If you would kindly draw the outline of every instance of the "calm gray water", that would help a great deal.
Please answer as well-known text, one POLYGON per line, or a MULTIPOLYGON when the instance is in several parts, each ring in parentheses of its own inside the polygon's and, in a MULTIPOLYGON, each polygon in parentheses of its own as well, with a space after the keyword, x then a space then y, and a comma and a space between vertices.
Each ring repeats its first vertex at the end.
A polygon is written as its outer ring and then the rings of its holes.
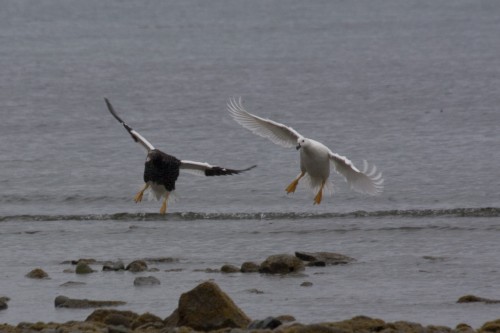
POLYGON ((386 320, 408 320, 453 326, 463 321, 474 325, 500 317, 499 305, 455 305, 456 298, 468 293, 499 299, 500 208, 500 3, 496 1, 203 1, 46 1, 19 1, 3 3, 0 17, 0 295, 10 296, 9 309, 0 313, 0 322, 84 319, 89 311, 55 309, 52 305, 57 294, 81 298, 116 298, 128 301, 127 309, 167 316, 175 308, 178 296, 206 279, 215 279, 252 318, 288 313, 305 322, 345 319, 358 314, 376 316, 386 320), (288 124, 304 135, 322 142, 360 166, 364 158, 384 172, 385 190, 381 196, 369 197, 351 192, 342 179, 334 174, 335 194, 314 207, 311 192, 300 186, 295 194, 287 196, 283 190, 299 172, 298 152, 281 148, 241 128, 228 115, 224 106, 231 96, 241 96, 248 111, 288 124), (177 157, 237 168, 258 164, 258 168, 237 177, 206 178, 181 175, 177 183, 178 200, 170 205, 167 217, 158 216, 160 202, 133 203, 132 197, 141 186, 145 154, 106 110, 103 98, 108 97, 123 118, 157 147, 177 157), (351 266, 308 269, 303 277, 280 277, 210 274, 193 270, 262 259, 273 253, 291 253, 296 250, 335 251, 359 259, 351 266), (84 278, 66 274, 61 261, 86 257, 127 261, 150 256, 179 257, 179 263, 158 265, 160 288, 134 289, 132 273, 97 273, 84 278), (43 267, 53 279, 44 281, 30 281, 23 276, 34 267, 43 267), (70 290, 58 286, 69 280, 82 280, 88 284, 70 290), (312 288, 298 287, 305 279, 314 283, 312 288), (262 290, 263 294, 248 293, 251 288, 262 290), (178 272, 164 272, 172 268, 183 268, 178 272))

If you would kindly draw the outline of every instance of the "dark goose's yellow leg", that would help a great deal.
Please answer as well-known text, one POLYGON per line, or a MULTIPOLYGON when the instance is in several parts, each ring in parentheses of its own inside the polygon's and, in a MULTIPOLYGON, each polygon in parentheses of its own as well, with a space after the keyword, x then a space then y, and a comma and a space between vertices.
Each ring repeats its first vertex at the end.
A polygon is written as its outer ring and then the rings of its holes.
POLYGON ((144 192, 149 186, 149 185, 147 182, 142 189, 135 195, 134 200, 137 203, 142 201, 143 196, 144 192))

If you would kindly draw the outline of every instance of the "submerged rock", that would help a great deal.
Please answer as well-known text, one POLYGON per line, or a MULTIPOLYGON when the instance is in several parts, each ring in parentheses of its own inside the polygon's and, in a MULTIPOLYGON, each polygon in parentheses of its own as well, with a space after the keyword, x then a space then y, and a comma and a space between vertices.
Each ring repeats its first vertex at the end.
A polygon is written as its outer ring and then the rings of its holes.
POLYGON ((263 273, 276 274, 282 274, 295 273, 304 270, 304 265, 303 261, 296 257, 291 255, 285 254, 281 254, 279 255, 272 255, 267 258, 264 262, 262 262, 259 268, 259 272, 263 273))
POLYGON ((309 281, 306 281, 302 282, 300 286, 305 287, 309 287, 313 286, 313 283, 309 281))
POLYGON ((256 294, 264 294, 264 291, 254 288, 250 289, 247 289, 246 292, 256 294))
POLYGON ((126 270, 130 271, 131 272, 142 272, 147 270, 148 268, 147 264, 145 261, 141 260, 137 260, 133 261, 127 265, 126 270))
POLYGON ((84 285, 86 284, 85 282, 73 281, 68 281, 60 285, 62 287, 71 287, 84 285))
POLYGON ((179 262, 179 260, 178 258, 166 257, 146 257, 148 258, 144 258, 141 260, 147 262, 152 263, 175 263, 179 262))
POLYGON ((234 265, 226 264, 222 266, 220 270, 223 273, 236 273, 240 272, 240 269, 234 265))
POLYGON ((159 285, 161 284, 160 280, 153 276, 149 276, 145 277, 139 277, 135 278, 134 282, 134 286, 148 286, 159 285))
POLYGON ((178 307, 164 322, 171 326, 187 326, 196 330, 206 331, 227 328, 246 328, 251 321, 242 310, 221 290, 217 284, 209 281, 201 284, 190 291, 181 295, 178 307))
POLYGON ((243 273, 248 273, 259 272, 259 267, 260 267, 257 263, 253 262, 244 262, 241 266, 240 271, 243 273))
POLYGON ((123 262, 120 259, 119 261, 113 262, 108 262, 104 264, 102 270, 105 271, 118 271, 125 270, 125 266, 123 262))
POLYGON ((496 300, 492 299, 484 298, 472 295, 467 295, 460 297, 457 301, 457 303, 467 303, 482 302, 488 304, 496 304, 500 303, 500 300, 496 300))
POLYGON ((39 268, 35 268, 27 274, 26 273, 26 277, 34 279, 48 279, 49 277, 48 275, 43 269, 39 268))
POLYGON ((76 274, 87 274, 95 272, 87 263, 82 261, 83 262, 79 262, 76 266, 75 271, 76 274))
POLYGON ((120 301, 101 301, 97 300, 79 299, 72 299, 65 296, 56 296, 54 303, 56 308, 91 308, 100 307, 117 306, 126 304, 126 302, 120 301))
POLYGON ((207 268, 205 269, 194 269, 193 272, 197 272, 214 273, 220 273, 220 270, 218 269, 207 268))
POLYGON ((323 266, 332 265, 347 264, 356 261, 356 259, 341 254, 330 252, 298 252, 298 251, 294 254, 300 259, 309 262, 308 265, 311 266, 323 266))

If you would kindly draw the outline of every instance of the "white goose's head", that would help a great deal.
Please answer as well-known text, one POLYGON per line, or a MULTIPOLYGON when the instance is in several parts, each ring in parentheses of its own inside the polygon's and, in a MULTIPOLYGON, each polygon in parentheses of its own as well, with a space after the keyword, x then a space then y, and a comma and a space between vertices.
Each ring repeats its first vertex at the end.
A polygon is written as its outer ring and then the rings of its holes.
POLYGON ((304 147, 306 147, 310 146, 311 143, 309 139, 302 137, 301 137, 297 139, 297 144, 296 149, 298 150, 304 147))

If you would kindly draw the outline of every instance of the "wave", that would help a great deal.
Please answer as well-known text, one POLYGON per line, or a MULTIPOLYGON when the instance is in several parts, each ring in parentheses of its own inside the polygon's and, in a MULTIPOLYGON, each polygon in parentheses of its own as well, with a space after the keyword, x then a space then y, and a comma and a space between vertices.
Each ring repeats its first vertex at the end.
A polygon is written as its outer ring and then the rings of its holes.
POLYGON ((42 221, 145 221, 170 220, 190 221, 191 220, 271 220, 294 219, 316 219, 339 218, 366 218, 399 217, 410 218, 414 217, 418 218, 435 217, 500 217, 500 208, 496 207, 485 207, 481 208, 464 208, 442 209, 422 209, 400 210, 364 211, 358 211, 343 213, 320 213, 272 212, 238 213, 204 213, 196 212, 170 213, 164 216, 154 213, 126 213, 104 214, 68 215, 22 215, 0 216, 0 222, 15 221, 21 222, 42 221))

